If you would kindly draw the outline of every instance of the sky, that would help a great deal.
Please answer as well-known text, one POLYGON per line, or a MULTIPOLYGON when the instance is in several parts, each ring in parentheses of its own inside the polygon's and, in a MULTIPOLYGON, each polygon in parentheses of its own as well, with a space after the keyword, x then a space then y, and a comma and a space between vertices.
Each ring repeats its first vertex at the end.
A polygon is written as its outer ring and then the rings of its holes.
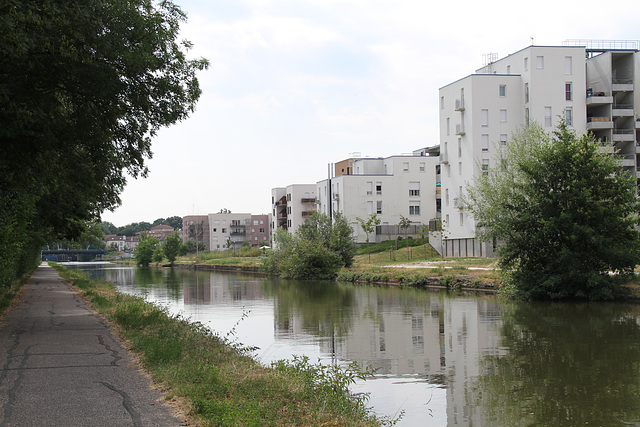
POLYGON ((152 143, 153 158, 148 161, 149 177, 129 180, 121 196, 122 206, 102 214, 102 219, 117 226, 175 216, 215 213, 224 208, 236 213, 267 214, 271 208, 271 189, 292 184, 313 184, 327 178, 329 164, 349 158, 353 152, 366 157, 387 157, 438 144, 438 89, 481 68, 485 54, 497 52, 499 59, 530 45, 560 45, 567 39, 640 40, 637 23, 640 11, 639 0, 587 1, 579 2, 542 0, 536 2, 459 0, 438 2, 409 0, 173 0, 189 15, 179 37, 195 44, 188 56, 208 58, 210 69, 197 74, 203 91, 195 112, 184 121, 158 132, 152 143))

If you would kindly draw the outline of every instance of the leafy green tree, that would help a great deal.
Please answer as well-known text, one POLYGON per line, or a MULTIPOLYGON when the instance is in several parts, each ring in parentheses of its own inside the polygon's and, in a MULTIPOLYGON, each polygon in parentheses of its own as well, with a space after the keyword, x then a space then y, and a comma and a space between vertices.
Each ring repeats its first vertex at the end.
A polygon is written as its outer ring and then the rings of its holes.
POLYGON ((178 233, 174 232, 164 240, 163 249, 164 255, 172 266, 180 252, 182 247, 182 240, 178 233))
POLYGON ((117 233, 117 227, 113 224, 110 222, 102 222, 101 221, 100 226, 104 235, 115 234, 117 233))
POLYGON ((340 213, 335 213, 334 216, 331 237, 330 249, 339 254, 345 267, 349 268, 353 265, 356 248, 353 233, 353 229, 344 215, 340 213))
POLYGON ((513 137, 509 145, 499 152, 496 166, 478 178, 466 194, 466 204, 482 228, 479 237, 490 241, 497 240, 499 261, 505 280, 519 298, 550 299, 570 298, 607 299, 614 297, 621 289, 620 276, 630 275, 640 259, 640 240, 638 234, 640 204, 638 200, 635 176, 619 169, 616 158, 603 152, 591 134, 578 136, 563 123, 552 134, 547 133, 537 124, 532 125, 513 137))
POLYGON ((157 244, 154 248, 152 257, 152 261, 157 264, 161 263, 164 259, 164 249, 162 245, 161 244, 157 244))
POLYGON ((376 213, 371 213, 367 219, 363 219, 359 217, 356 218, 359 224, 366 236, 367 251, 370 263, 369 240, 369 236, 374 232, 376 228, 381 222, 380 218, 378 218, 376 213))
POLYGON ((183 226, 183 224, 182 217, 178 216, 174 216, 166 218, 165 223, 165 224, 170 226, 174 228, 176 230, 181 230, 183 226))
POLYGON ((136 247, 134 253, 137 265, 147 267, 154 259, 154 254, 159 243, 159 241, 157 238, 148 236, 146 233, 140 234, 140 241, 136 247))
POLYGON ((0 245, 1 268, 9 281, 25 272, 25 267, 34 265, 40 245, 46 241, 77 238, 88 221, 98 219, 102 211, 117 207, 128 176, 137 177, 147 175, 146 161, 151 155, 151 139, 160 129, 185 119, 194 109, 201 92, 195 73, 208 67, 206 60, 186 58, 190 43, 178 41, 179 26, 187 17, 172 1, 153 2, 149 0, 42 0, 24 2, 10 1, 0 6, 0 106, 0 228, 0 234, 16 245, 0 245))

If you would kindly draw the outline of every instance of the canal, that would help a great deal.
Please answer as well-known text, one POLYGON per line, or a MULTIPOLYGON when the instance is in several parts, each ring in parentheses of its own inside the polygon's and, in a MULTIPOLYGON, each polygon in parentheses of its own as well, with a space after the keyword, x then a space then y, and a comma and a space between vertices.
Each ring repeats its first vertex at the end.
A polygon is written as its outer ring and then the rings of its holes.
POLYGON ((615 303, 518 303, 501 301, 493 297, 460 295, 412 289, 360 286, 323 281, 292 281, 237 274, 227 274, 181 270, 127 267, 113 264, 85 264, 77 266, 94 278, 113 282, 119 291, 144 297, 207 326, 218 334, 256 348, 253 355, 264 364, 296 355, 306 355, 314 362, 345 364, 353 361, 378 368, 376 377, 355 385, 352 391, 370 393, 370 404, 378 414, 393 417, 404 414, 398 426, 640 426, 640 305, 615 303))

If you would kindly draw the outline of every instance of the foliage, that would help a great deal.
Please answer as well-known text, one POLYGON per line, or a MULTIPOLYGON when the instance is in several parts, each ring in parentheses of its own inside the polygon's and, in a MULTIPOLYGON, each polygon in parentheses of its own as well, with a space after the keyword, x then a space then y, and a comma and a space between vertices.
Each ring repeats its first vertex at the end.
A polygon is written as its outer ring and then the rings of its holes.
POLYGON ((359 217, 356 218, 359 224, 366 236, 366 243, 368 248, 370 236, 375 230, 376 226, 380 225, 381 221, 378 217, 376 213, 371 213, 367 219, 363 219, 359 217))
POLYGON ((164 255, 167 259, 172 266, 175 261, 181 250, 182 244, 182 240, 178 233, 174 232, 164 240, 163 247, 162 248, 164 255))
POLYGON ((283 230, 277 230, 274 236, 275 246, 262 261, 262 269, 269 274, 278 274, 284 277, 302 279, 331 279, 345 264, 352 265, 355 249, 352 235, 354 231, 342 215, 336 215, 333 223, 328 216, 316 212, 308 218, 295 234, 291 234, 283 230))
POLYGON ((148 266, 154 259, 154 254, 156 251, 156 246, 158 246, 159 242, 157 238, 148 236, 145 232, 140 235, 140 241, 136 248, 134 252, 137 265, 142 266, 148 266))
POLYGON ((620 282, 612 273, 622 276, 631 274, 640 257, 640 241, 638 234, 640 204, 636 195, 636 177, 619 169, 615 157, 602 152, 599 144, 589 135, 576 136, 563 122, 553 134, 546 133, 539 125, 535 124, 515 135, 508 146, 499 153, 495 166, 482 176, 469 188, 466 204, 483 228, 480 237, 489 240, 499 240, 498 256, 505 280, 519 297, 538 299, 580 298, 607 299, 614 297, 620 289, 620 282))
POLYGON ((189 238, 183 243, 180 254, 185 255, 191 253, 195 253, 201 251, 205 251, 206 247, 205 243, 201 241, 196 242, 193 238, 189 238))
POLYGON ((208 66, 206 60, 185 58, 190 43, 177 41, 180 23, 186 19, 184 14, 172 1, 124 0, 42 0, 35 2, 8 1, 0 9, 0 106, 0 189, 0 261, 0 276, 5 280, 14 280, 35 264, 41 246, 45 241, 78 238, 87 222, 97 219, 103 210, 117 208, 127 176, 136 177, 146 175, 145 160, 151 156, 151 139, 159 129, 185 119, 194 109, 201 92, 195 74, 208 66))

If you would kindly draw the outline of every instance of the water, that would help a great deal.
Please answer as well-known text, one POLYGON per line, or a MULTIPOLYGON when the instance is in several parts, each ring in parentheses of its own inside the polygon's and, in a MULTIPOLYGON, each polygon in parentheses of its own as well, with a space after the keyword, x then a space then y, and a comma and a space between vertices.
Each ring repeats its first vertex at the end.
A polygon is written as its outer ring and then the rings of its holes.
POLYGON ((309 356, 312 361, 343 364, 353 361, 378 368, 377 377, 355 385, 354 392, 370 392, 370 403, 378 414, 393 417, 404 411, 400 426, 640 426, 640 305, 572 303, 503 303, 492 297, 456 296, 419 290, 378 287, 361 287, 330 282, 299 282, 242 275, 198 272, 179 270, 124 267, 108 264, 79 266, 93 277, 114 282, 121 292, 144 296, 238 341, 257 348, 254 355, 265 364, 297 354, 309 356))

